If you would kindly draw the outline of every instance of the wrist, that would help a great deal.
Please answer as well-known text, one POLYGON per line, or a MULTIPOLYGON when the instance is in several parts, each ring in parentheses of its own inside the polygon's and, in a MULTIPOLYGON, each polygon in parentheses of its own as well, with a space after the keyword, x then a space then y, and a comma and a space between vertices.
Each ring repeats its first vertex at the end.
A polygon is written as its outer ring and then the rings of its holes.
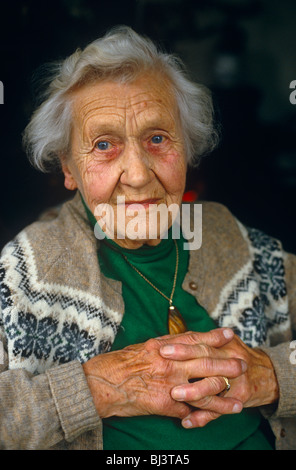
POLYGON ((252 380, 254 385, 254 394, 253 401, 256 403, 250 406, 261 406, 271 404, 277 402, 279 398, 279 387, 274 368, 271 360, 265 352, 258 348, 255 349, 258 361, 254 368, 253 376, 252 380))
POLYGON ((108 412, 108 407, 109 403, 105 401, 110 397, 110 391, 107 390, 106 384, 103 379, 96 375, 96 376, 93 375, 91 369, 87 363, 82 365, 82 366, 90 392, 92 396, 95 407, 98 414, 102 419, 111 416, 108 412))
POLYGON ((111 382, 106 378, 108 377, 112 376, 111 371, 112 368, 109 367, 109 376, 106 372, 106 366, 105 362, 110 365, 105 355, 101 355, 89 360, 84 364, 82 366, 91 395, 98 414, 102 419, 117 415, 122 415, 123 409, 127 402, 127 395, 124 391, 122 384, 111 382))

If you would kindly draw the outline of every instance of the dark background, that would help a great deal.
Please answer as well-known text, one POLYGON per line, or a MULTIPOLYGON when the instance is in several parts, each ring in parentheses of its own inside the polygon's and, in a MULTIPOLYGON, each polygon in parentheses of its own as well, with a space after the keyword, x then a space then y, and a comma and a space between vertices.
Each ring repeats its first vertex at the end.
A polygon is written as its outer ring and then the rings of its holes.
POLYGON ((295 234, 296 170, 296 106, 289 102, 289 83, 296 78, 296 0, 126 0, 122 1, 66 0, 44 2, 29 0, 25 1, 2 1, 0 5, 0 79, 4 85, 4 104, 0 106, 1 165, 0 202, 0 248, 23 227, 34 220, 46 207, 59 203, 72 195, 64 189, 61 175, 40 174, 30 166, 22 149, 21 135, 36 104, 36 93, 32 79, 42 64, 65 57, 103 34, 114 25, 125 24, 161 43, 167 50, 178 54, 186 64, 194 80, 200 81, 211 88, 222 135, 220 146, 213 154, 204 158, 200 167, 188 176, 188 190, 194 190, 199 198, 225 203, 243 223, 261 229, 282 241, 286 250, 296 252, 295 234))

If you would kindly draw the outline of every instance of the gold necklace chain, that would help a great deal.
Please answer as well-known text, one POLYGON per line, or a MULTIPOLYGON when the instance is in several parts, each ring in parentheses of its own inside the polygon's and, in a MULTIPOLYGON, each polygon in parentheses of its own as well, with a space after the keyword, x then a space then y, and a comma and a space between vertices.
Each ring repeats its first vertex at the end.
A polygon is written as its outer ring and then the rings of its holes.
POLYGON ((176 266, 174 275, 173 286, 172 291, 170 297, 167 296, 162 292, 131 263, 124 254, 121 253, 122 256, 131 268, 135 270, 145 281, 161 295, 167 300, 169 301, 168 316, 168 326, 169 334, 174 335, 183 333, 188 330, 185 322, 177 308, 172 304, 172 300, 175 292, 178 271, 179 261, 179 253, 178 246, 176 240, 174 240, 175 245, 176 249, 176 266))
POLYGON ((179 252, 177 243, 175 239, 174 240, 174 241, 176 249, 176 265, 173 283, 173 287, 172 290, 170 297, 167 296, 162 292, 147 278, 131 263, 130 262, 125 255, 121 253, 126 262, 139 274, 142 278, 162 296, 169 301, 170 305, 172 305, 172 300, 174 295, 176 284, 178 271, 179 259, 179 252))

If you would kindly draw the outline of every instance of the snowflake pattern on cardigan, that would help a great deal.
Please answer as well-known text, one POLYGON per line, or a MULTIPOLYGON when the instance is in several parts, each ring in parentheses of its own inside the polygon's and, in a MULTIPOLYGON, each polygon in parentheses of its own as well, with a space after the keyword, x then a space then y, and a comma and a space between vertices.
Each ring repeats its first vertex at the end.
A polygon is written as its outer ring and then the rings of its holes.
POLYGON ((1 338, 1 325, 7 339, 10 362, 10 368, 19 367, 20 363, 28 370, 34 373, 39 373, 51 366, 61 364, 75 360, 84 363, 92 357, 109 350, 116 334, 119 325, 112 317, 112 313, 108 315, 102 306, 98 308, 98 303, 89 296, 83 297, 80 291, 68 292, 66 287, 48 285, 36 281, 36 274, 33 268, 34 263, 33 258, 29 258, 28 243, 25 237, 20 237, 6 246, 6 255, 3 260, 10 259, 9 267, 5 269, 4 264, 0 264, 0 284, 2 308, 2 319, 0 318, 0 340, 1 338), (12 300, 17 297, 25 300, 15 304, 12 300), (16 292, 12 292, 12 284, 16 292))
MULTIPOLYGON (((57 285, 48 285, 36 280, 34 258, 31 254, 29 243, 24 235, 7 246, 4 264, 0 266, 0 282, 2 313, 0 320, 0 331, 4 329, 8 345, 8 352, 10 360, 10 368, 24 367, 34 373, 39 373, 53 365, 65 363, 75 359, 83 363, 95 355, 109 351, 119 326, 116 315, 112 316, 104 306, 98 307, 98 303, 86 294, 57 285), (13 301, 18 297, 26 300, 18 303, 13 301)), ((216 320, 218 326, 231 327, 246 344, 252 347, 266 343, 269 334, 275 326, 277 330, 282 324, 285 330, 289 322, 283 260, 280 243, 257 230, 240 227, 243 235, 248 242, 251 256, 249 261, 224 288, 215 311, 210 313, 216 320)))
POLYGON ((268 343, 268 337, 276 328, 285 330, 290 323, 288 312, 288 304, 283 256, 280 242, 257 229, 245 227, 238 222, 239 227, 244 237, 248 242, 251 259, 229 283, 224 289, 220 298, 220 302, 212 316, 218 320, 218 326, 223 327, 227 326, 232 328, 239 337, 250 347, 259 346, 268 343), (244 308, 245 303, 249 305, 244 308))

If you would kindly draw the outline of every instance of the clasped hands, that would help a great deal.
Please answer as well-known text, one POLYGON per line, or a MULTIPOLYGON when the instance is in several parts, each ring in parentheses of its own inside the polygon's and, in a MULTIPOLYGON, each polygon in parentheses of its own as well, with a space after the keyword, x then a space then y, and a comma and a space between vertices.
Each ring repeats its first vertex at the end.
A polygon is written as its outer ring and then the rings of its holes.
POLYGON ((129 346, 121 350, 96 356, 85 363, 83 367, 98 414, 102 419, 111 416, 133 416, 153 414, 180 418, 183 426, 187 428, 201 427, 224 414, 240 413, 243 407, 255 407, 277 402, 279 393, 278 385, 272 364, 268 356, 261 349, 247 347, 229 328, 218 328, 206 333, 187 332, 182 334, 151 339, 144 343, 129 346), (227 377, 231 385, 230 389, 224 396, 225 382, 223 377, 227 377))

